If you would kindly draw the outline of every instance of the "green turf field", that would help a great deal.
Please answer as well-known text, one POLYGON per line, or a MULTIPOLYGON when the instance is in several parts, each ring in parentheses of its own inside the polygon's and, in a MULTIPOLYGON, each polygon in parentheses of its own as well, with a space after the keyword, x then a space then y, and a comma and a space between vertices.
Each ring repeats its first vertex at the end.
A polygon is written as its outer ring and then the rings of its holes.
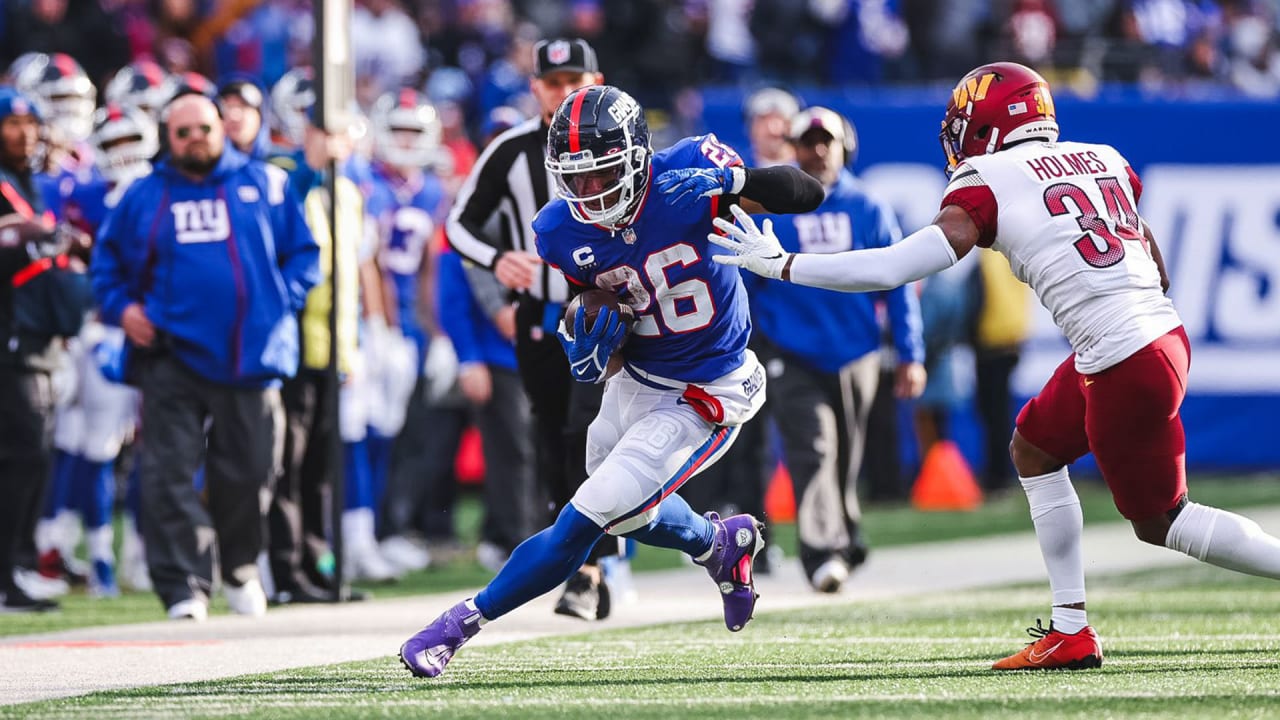
POLYGON ((1090 597, 1091 619, 1103 636, 1106 660, 1102 669, 1070 673, 996 673, 987 669, 991 660, 1020 648, 1023 627, 1043 610, 1044 588, 1039 585, 840 606, 798 613, 765 613, 741 634, 728 634, 718 621, 669 625, 464 650, 441 679, 413 680, 392 658, 219 681, 131 690, 1 709, 0 717, 47 718, 91 717, 418 718, 696 718, 988 718, 1280 718, 1280 596, 1273 583, 1196 565, 1189 569, 1153 571, 1092 581, 1090 597))
MULTIPOLYGON (((1024 494, 1015 491, 993 499, 975 512, 920 513, 905 505, 867 507, 865 511, 865 532, 873 548, 1031 530, 1024 494)), ((165 620, 163 609, 154 594, 126 592, 121 598, 106 600, 89 598, 81 591, 61 599, 62 611, 43 615, 0 615, 0 636, 52 631, 97 625, 165 620)), ((363 587, 375 597, 398 597, 482 586, 492 575, 465 554, 440 567, 412 574, 393 584, 363 587)), ((1241 477, 1203 477, 1192 480, 1192 496, 1196 501, 1231 509, 1280 504, 1280 482, 1272 475, 1241 477)), ((1084 480, 1077 485, 1087 523, 1121 521, 1102 483, 1084 480)), ((633 565, 638 570, 677 568, 685 561, 674 551, 642 547, 633 565)), ((479 502, 470 496, 460 504, 458 522, 460 536, 470 544, 477 538, 481 512, 479 502)), ((779 525, 772 538, 792 559, 795 555, 795 534, 793 526, 779 525)), ((219 597, 214 599, 211 612, 225 612, 225 602, 219 597)))

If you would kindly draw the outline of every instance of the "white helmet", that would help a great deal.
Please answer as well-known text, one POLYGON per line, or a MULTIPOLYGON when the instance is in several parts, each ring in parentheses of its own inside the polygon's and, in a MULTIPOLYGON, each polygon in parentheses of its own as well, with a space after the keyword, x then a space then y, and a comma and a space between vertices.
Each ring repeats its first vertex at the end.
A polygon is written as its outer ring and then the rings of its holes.
POLYGON ((442 134, 442 124, 435 108, 422 93, 411 88, 404 88, 399 91, 385 94, 376 101, 372 109, 370 121, 374 137, 374 157, 392 166, 425 168, 434 164, 439 158, 442 134))
POLYGON ((158 64, 149 60, 138 60, 119 69, 107 83, 103 93, 106 104, 115 104, 122 107, 137 107, 153 119, 157 119, 172 89, 167 72, 158 64))
POLYGON ((311 113, 316 101, 312 70, 306 66, 287 71, 271 89, 270 110, 271 127, 293 147, 301 147, 305 140, 306 132, 311 123, 311 113))
POLYGON ((137 107, 109 104, 94 112, 92 141, 98 153, 99 168, 108 181, 115 184, 145 175, 151 168, 151 159, 159 151, 159 140, 157 124, 146 112, 137 107))
POLYGON ((23 65, 14 81, 18 90, 41 103, 47 122, 58 131, 62 140, 69 142, 81 142, 87 140, 92 130, 92 115, 95 107, 96 89, 86 73, 75 59, 64 53, 35 56, 23 65))

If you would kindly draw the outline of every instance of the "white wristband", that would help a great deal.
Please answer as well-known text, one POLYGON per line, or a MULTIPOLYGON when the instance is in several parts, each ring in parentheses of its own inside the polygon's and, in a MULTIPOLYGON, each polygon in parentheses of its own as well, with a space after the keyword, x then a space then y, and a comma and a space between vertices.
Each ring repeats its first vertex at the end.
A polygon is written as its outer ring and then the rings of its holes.
POLYGON ((746 183, 746 169, 741 166, 733 166, 730 169, 733 180, 732 185, 727 193, 736 195, 740 194, 746 183))

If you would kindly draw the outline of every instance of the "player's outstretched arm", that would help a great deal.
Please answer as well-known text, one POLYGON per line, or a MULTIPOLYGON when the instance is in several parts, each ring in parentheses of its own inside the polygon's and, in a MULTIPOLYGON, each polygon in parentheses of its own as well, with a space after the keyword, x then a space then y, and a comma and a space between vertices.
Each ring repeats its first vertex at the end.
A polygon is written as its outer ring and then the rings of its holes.
POLYGON ((826 194, 817 180, 795 167, 783 166, 764 168, 749 168, 736 165, 722 168, 685 168, 666 171, 655 179, 655 188, 670 196, 677 206, 689 205, 701 198, 728 194, 739 196, 739 202, 751 214, 768 213, 777 214, 812 212, 821 204, 826 194))
POLYGON ((775 214, 805 213, 815 211, 825 199, 825 192, 820 182, 798 168, 789 166, 775 166, 764 168, 737 168, 744 175, 739 204, 750 214, 768 213, 775 214))
POLYGON ((769 219, 760 229, 744 209, 736 206, 732 209, 737 225, 719 218, 713 222, 725 235, 710 234, 708 241, 732 251, 733 255, 715 255, 712 260, 724 264, 735 265, 764 276, 810 286, 849 292, 861 292, 885 290, 920 279, 949 267, 976 245, 980 233, 966 212, 955 206, 944 207, 933 223, 888 247, 850 251, 832 254, 785 253, 773 232, 769 219))

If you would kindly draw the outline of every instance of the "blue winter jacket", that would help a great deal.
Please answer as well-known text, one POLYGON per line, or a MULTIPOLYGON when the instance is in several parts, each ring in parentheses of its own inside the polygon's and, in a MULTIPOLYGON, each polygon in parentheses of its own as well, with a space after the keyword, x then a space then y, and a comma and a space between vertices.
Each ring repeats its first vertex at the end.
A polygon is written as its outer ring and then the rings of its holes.
POLYGON ((296 373, 299 361, 299 337, 296 315, 303 306, 308 290, 319 281, 319 252, 284 170, 250 159, 228 146, 214 171, 200 183, 179 174, 167 158, 156 164, 154 173, 133 183, 100 227, 91 269, 94 291, 106 322, 117 324, 126 305, 139 301, 177 359, 201 376, 216 383, 241 387, 266 387, 296 373))
POLYGON ((460 256, 450 250, 440 254, 438 270, 437 307, 447 309, 440 312, 440 322, 445 333, 451 340, 460 363, 483 363, 512 371, 518 369, 514 344, 503 336, 479 303, 473 293, 460 256))
MULTIPOLYGON (((845 293, 770 280, 743 272, 743 280, 748 289, 755 329, 792 357, 822 372, 832 373, 880 347, 882 332, 875 305, 883 298, 900 363, 924 361, 924 349, 920 311, 914 287, 904 286, 878 293, 845 293)), ((812 213, 773 216, 774 230, 784 250, 792 252, 831 253, 860 249, 886 247, 902 239, 899 226, 891 208, 871 195, 847 169, 829 190, 823 203, 812 213)))

